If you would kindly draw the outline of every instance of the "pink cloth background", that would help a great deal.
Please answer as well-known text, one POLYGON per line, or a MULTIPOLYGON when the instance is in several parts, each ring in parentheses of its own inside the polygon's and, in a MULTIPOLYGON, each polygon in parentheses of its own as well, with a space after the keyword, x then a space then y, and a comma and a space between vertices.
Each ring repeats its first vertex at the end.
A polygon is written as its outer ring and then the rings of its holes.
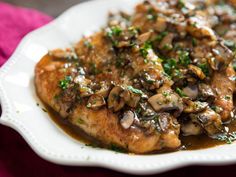
MULTIPOLYGON (((79 176, 102 177, 117 177, 126 176, 124 174, 101 168, 83 167, 70 167, 53 164, 42 159, 35 154, 19 134, 13 130, 4 126, 0 125, 0 177, 75 177, 79 176)), ((52 20, 52 18, 34 10, 16 7, 0 2, 0 66, 10 57, 20 40, 29 32, 47 23, 52 20)), ((235 169, 236 169, 236 165, 230 165, 232 166, 218 167, 205 167, 195 166, 187 167, 154 176, 165 177, 171 176, 172 177, 189 176, 194 177, 203 176, 212 176, 216 177, 221 176, 236 176, 235 169)), ((1 113, 1 107, 0 109, 0 115, 1 113)))

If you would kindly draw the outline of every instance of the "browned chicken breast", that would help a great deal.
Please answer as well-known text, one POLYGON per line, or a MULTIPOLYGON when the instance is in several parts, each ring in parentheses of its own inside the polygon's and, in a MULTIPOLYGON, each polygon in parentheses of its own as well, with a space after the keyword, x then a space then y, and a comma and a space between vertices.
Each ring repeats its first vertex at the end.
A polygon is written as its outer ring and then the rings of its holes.
MULTIPOLYGON (((227 137, 228 133, 225 128, 234 115, 233 95, 235 90, 234 49, 227 42, 229 34, 219 34, 220 29, 233 24, 234 20, 233 15, 219 10, 220 1, 190 1, 175 0, 171 1, 159 0, 151 1, 145 1, 137 6, 134 14, 130 15, 123 12, 119 14, 110 14, 107 26, 100 31, 91 36, 82 38, 73 48, 64 49, 57 49, 49 52, 37 65, 35 69, 35 84, 38 95, 42 101, 51 107, 66 120, 100 142, 106 147, 116 146, 133 153, 147 153, 164 149, 177 150, 181 145, 180 134, 185 136, 204 134, 214 139, 223 134, 227 137)), ((233 9, 231 5, 224 4, 228 8, 233 9)))

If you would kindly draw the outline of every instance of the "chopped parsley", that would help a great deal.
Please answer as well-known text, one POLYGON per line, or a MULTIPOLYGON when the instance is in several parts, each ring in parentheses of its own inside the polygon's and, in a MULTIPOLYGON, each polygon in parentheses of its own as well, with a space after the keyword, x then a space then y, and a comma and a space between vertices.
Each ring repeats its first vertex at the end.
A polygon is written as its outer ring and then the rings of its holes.
POLYGON ((223 110, 221 107, 213 105, 212 107, 211 105, 211 109, 215 111, 217 113, 221 113, 223 110))
POLYGON ((185 5, 184 0, 178 0, 178 7, 181 8, 185 8, 185 5))
POLYGON ((114 144, 111 144, 109 149, 113 151, 122 153, 126 152, 126 150, 114 144))
POLYGON ((110 39, 111 38, 115 36, 120 36, 122 32, 122 29, 118 26, 110 28, 110 30, 108 30, 107 35, 110 39))
POLYGON ((98 145, 94 143, 88 143, 84 145, 87 146, 94 148, 98 148, 98 145))
POLYGON ((83 119, 79 118, 78 117, 77 123, 80 124, 84 124, 85 123, 83 119))
POLYGON ((152 49, 152 45, 151 42, 145 42, 142 48, 140 48, 140 53, 142 56, 143 58, 144 56, 145 60, 148 55, 148 50, 152 49))
POLYGON ((157 18, 157 13, 153 10, 155 9, 150 8, 148 11, 147 18, 149 20, 155 21, 157 18))
POLYGON ((127 89, 136 94, 143 95, 145 94, 140 90, 138 89, 133 88, 135 87, 129 86, 128 85, 127 89))
POLYGON ((163 32, 162 32, 156 36, 155 41, 159 41, 158 42, 162 41, 165 36, 169 34, 167 33, 169 32, 165 31, 163 32))
POLYGON ((44 108, 40 108, 46 113, 47 113, 47 110, 44 108))
POLYGON ((138 114, 140 114, 142 112, 142 108, 139 107, 134 111, 138 114))
POLYGON ((164 62, 163 66, 165 73, 168 73, 166 74, 171 75, 173 70, 176 68, 177 64, 176 60, 174 59, 168 59, 164 62))
POLYGON ((202 63, 204 64, 199 64, 198 66, 203 72, 206 76, 209 76, 209 71, 208 64, 206 63, 202 63))
POLYGON ((233 65, 234 70, 236 71, 236 62, 234 62, 233 65))
POLYGON ((187 96, 181 89, 177 87, 176 89, 176 93, 181 97, 186 97, 187 96))
POLYGON ((122 31, 122 30, 119 26, 115 26, 115 27, 108 28, 107 31, 107 35, 106 33, 107 37, 111 40, 113 46, 116 47, 118 46, 119 42, 119 41, 115 39, 115 37, 119 37, 121 35, 122 31))
POLYGON ((190 64, 191 60, 190 61, 190 56, 188 55, 190 55, 188 51, 178 51, 179 57, 179 63, 184 66, 186 66, 190 64))
POLYGON ((152 79, 148 73, 144 73, 141 77, 142 77, 144 81, 148 84, 152 84, 156 81, 153 79, 152 79))
POLYGON ((175 78, 180 78, 178 79, 183 78, 183 76, 182 72, 178 69, 174 69, 172 73, 172 77, 175 78))
POLYGON ((139 28, 131 26, 131 27, 128 28, 129 32, 133 35, 135 36, 139 34, 140 30, 139 28))
POLYGON ((63 80, 59 81, 59 87, 64 90, 66 90, 69 86, 69 85, 72 81, 72 77, 70 76, 66 76, 63 80))
POLYGON ((92 49, 93 47, 92 43, 90 41, 86 40, 85 39, 84 44, 88 49, 92 49))
POLYGON ((194 47, 197 46, 197 42, 196 38, 192 38, 192 44, 194 47))
POLYGON ((121 57, 119 57, 116 59, 116 63, 115 64, 117 68, 121 68, 121 67, 125 66, 125 59, 121 57))
POLYGON ((234 41, 229 40, 225 40, 224 43, 227 47, 233 51, 235 51, 236 49, 236 45, 234 41))
POLYGON ((165 44, 163 48, 165 50, 170 50, 174 47, 173 46, 169 44, 165 44))
POLYGON ((190 24, 192 27, 197 27, 197 22, 194 22, 190 24))
POLYGON ((227 95, 223 98, 226 100, 230 100, 231 98, 231 96, 229 95, 227 95))
POLYGON ((217 140, 226 142, 228 144, 232 144, 232 141, 233 143, 236 139, 236 132, 231 132, 233 133, 226 133, 218 135, 217 136, 216 138, 217 140))
POLYGON ((163 94, 162 95, 165 97, 169 96, 170 94, 170 93, 165 91, 161 93, 163 94))
POLYGON ((90 63, 90 73, 94 75, 96 75, 100 73, 102 71, 98 70, 98 69, 96 64, 94 63, 90 63))

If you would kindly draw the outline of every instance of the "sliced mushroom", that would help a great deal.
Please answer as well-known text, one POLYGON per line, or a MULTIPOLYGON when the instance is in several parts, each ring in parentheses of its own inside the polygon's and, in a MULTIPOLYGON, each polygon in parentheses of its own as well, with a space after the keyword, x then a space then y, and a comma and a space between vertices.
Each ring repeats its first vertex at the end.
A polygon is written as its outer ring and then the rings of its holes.
POLYGON ((149 98, 148 101, 151 105, 155 111, 159 112, 160 111, 165 111, 178 110, 178 112, 182 112, 183 110, 183 104, 181 99, 177 94, 173 93, 164 93, 164 92, 155 95, 149 98))
POLYGON ((79 87, 80 95, 82 98, 91 96, 93 93, 94 95, 94 93, 91 88, 90 88, 86 86, 81 86, 79 87))
POLYGON ((207 102, 212 101, 214 100, 216 96, 213 90, 210 86, 211 85, 203 84, 205 83, 201 83, 198 85, 200 98, 202 100, 207 100, 209 101, 207 102))
POLYGON ((216 112, 209 108, 208 107, 205 111, 195 114, 190 114, 190 117, 192 121, 202 126, 203 128, 210 136, 221 132, 223 129, 223 127, 220 115, 216 113, 216 112))
POLYGON ((108 97, 108 107, 109 109, 113 109, 115 113, 116 112, 120 110, 124 107, 125 103, 125 101, 121 96, 120 98, 121 93, 125 90, 120 86, 115 86, 111 91, 108 97))
POLYGON ((197 85, 190 85, 192 86, 188 86, 183 89, 183 93, 192 100, 195 100, 198 96, 198 92, 199 94, 197 85))
POLYGON ((211 68, 212 69, 216 71, 220 69, 221 68, 223 63, 222 62, 218 62, 220 61, 218 60, 214 57, 213 58, 212 54, 207 54, 209 55, 207 60, 211 68))
POLYGON ((86 79, 84 75, 79 75, 75 77, 74 82, 79 85, 79 89, 80 95, 82 98, 85 97, 91 96, 93 93, 92 89, 88 86, 90 85, 92 81, 88 79, 86 79))
POLYGON ((137 107, 138 104, 141 98, 141 96, 132 92, 128 90, 126 90, 122 92, 120 96, 121 97, 125 100, 125 103, 129 106, 133 108, 137 107))
POLYGON ((90 96, 89 100, 88 101, 87 107, 93 109, 98 109, 106 104, 106 103, 103 97, 99 95, 93 94, 95 95, 90 96))
POLYGON ((167 132, 169 128, 170 124, 170 114, 168 113, 159 113, 157 117, 159 126, 162 132, 167 132))
POLYGON ((58 102, 59 106, 59 110, 60 114, 64 117, 67 117, 72 110, 73 108, 74 103, 76 102, 78 91, 72 87, 70 88, 69 88, 63 91, 60 96, 58 100, 57 98, 56 100, 58 102))
POLYGON ((138 44, 141 45, 145 43, 147 41, 148 41, 151 36, 152 32, 147 32, 145 33, 140 35, 137 40, 138 40, 138 44))
POLYGON ((158 17, 156 21, 155 28, 158 32, 162 32, 166 30, 165 29, 167 28, 167 19, 163 17, 158 17))
POLYGON ((161 50, 162 49, 166 49, 164 48, 168 49, 168 50, 173 48, 172 42, 174 38, 175 35, 172 33, 168 33, 162 40, 159 46, 161 50))
POLYGON ((140 111, 139 113, 141 116, 140 118, 144 120, 152 120, 157 114, 154 110, 149 103, 145 102, 143 103, 139 103, 139 107, 140 111))
POLYGON ((105 98, 107 98, 109 94, 110 88, 111 87, 109 83, 105 82, 101 82, 100 85, 100 89, 95 92, 97 95, 100 95, 104 97, 105 98))
POLYGON ((151 69, 150 68, 149 72, 142 72, 140 75, 140 81, 143 87, 148 90, 152 90, 160 88, 160 86, 162 86, 164 82, 163 76, 159 73, 161 72, 151 69))
POLYGON ((233 59, 233 54, 231 50, 225 46, 223 42, 218 42, 220 43, 216 43, 218 44, 212 48, 212 52, 214 56, 215 60, 213 60, 210 64, 212 67, 212 69, 219 70, 225 69, 230 63, 233 59))
POLYGON ((197 38, 203 38, 205 37, 210 38, 210 39, 215 41, 216 40, 216 36, 213 30, 209 27, 208 28, 208 24, 207 24, 205 19, 201 19, 204 17, 198 16, 192 16, 194 17, 190 17, 187 22, 188 22, 187 28, 186 29, 188 33, 197 38))
POLYGON ((120 121, 121 126, 125 129, 126 129, 130 128, 134 121, 137 117, 136 113, 134 112, 129 110, 129 111, 124 112, 122 119, 120 121))
POLYGON ((184 112, 187 113, 195 113, 200 112, 204 110, 208 107, 208 103, 207 102, 203 102, 197 101, 194 102, 188 99, 183 99, 183 101, 186 105, 184 109, 184 112))
POLYGON ((202 80, 206 78, 206 76, 201 69, 201 68, 198 67, 194 65, 190 64, 189 66, 188 64, 188 69, 199 78, 202 80))
POLYGON ((203 133, 203 128, 198 124, 194 122, 190 121, 189 122, 181 125, 181 131, 182 131, 184 136, 197 135, 199 135, 203 133))
POLYGON ((119 48, 128 47, 130 46, 130 41, 119 41, 117 45, 115 46, 119 48))

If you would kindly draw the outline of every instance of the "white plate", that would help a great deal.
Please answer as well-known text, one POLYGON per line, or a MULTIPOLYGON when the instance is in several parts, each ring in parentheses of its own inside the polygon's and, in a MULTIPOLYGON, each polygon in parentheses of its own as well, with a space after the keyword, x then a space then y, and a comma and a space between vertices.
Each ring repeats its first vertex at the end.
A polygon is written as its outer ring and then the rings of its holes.
POLYGON ((0 70, 0 100, 3 111, 0 121, 3 124, 11 127, 20 133, 38 155, 45 159, 58 164, 84 166, 98 166, 105 167, 128 173, 137 174, 150 174, 163 172, 175 168, 192 164, 208 164, 206 165, 219 164, 221 165, 236 162, 236 144, 219 146, 214 148, 192 151, 182 151, 171 153, 151 155, 131 155, 119 153, 104 149, 88 147, 66 135, 63 131, 52 122, 47 113, 43 112, 41 108, 35 104, 39 101, 36 96, 33 82, 35 65, 48 50, 60 47, 65 47, 79 40, 85 32, 91 32, 97 30, 106 23, 108 11, 113 10, 121 10, 131 11, 135 5, 139 0, 97 0, 81 4, 73 7, 48 25, 29 34, 24 38, 13 55, 5 65, 0 70))

